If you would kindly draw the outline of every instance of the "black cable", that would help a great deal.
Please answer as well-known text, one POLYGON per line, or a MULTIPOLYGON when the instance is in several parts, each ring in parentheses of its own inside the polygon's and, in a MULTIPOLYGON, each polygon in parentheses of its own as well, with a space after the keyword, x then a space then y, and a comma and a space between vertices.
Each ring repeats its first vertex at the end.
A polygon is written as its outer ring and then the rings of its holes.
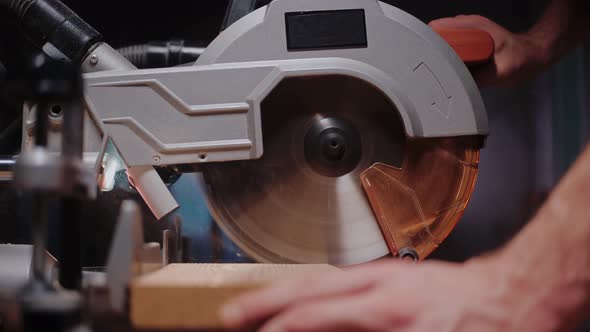
POLYGON ((197 60, 204 50, 203 47, 190 46, 186 44, 184 40, 174 40, 166 42, 154 41, 145 44, 133 45, 117 49, 117 51, 138 68, 158 68, 171 67, 194 62, 197 60))
POLYGON ((0 4, 4 7, 8 6, 15 15, 22 29, 30 40, 39 48, 54 60, 66 61, 76 63, 80 63, 91 48, 102 40, 102 36, 59 0, 0 0, 0 4))

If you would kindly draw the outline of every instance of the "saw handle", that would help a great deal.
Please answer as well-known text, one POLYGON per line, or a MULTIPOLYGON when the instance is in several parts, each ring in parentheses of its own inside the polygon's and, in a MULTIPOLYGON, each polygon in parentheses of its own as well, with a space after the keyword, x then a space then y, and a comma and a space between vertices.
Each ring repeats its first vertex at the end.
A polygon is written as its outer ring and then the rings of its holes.
POLYGON ((491 61, 493 57, 495 48, 494 41, 491 35, 486 31, 474 29, 467 29, 435 28, 434 30, 451 46, 468 67, 471 66, 480 65, 491 61))

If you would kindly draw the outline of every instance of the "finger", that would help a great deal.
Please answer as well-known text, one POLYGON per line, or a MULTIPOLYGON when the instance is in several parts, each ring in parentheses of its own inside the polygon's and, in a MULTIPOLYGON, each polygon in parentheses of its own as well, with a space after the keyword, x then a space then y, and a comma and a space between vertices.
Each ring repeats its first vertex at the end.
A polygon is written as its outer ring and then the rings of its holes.
POLYGON ((232 328, 251 325, 261 321, 283 310, 288 306, 297 302, 308 301, 321 298, 356 293, 369 289, 373 286, 375 280, 382 272, 384 268, 391 268, 392 262, 386 265, 378 264, 352 269, 348 271, 338 271, 316 276, 276 283, 270 287, 241 296, 224 307, 221 314, 225 325, 232 328))
POLYGON ((290 307, 264 325, 260 331, 264 332, 291 331, 296 332, 365 331, 391 331, 397 326, 402 326, 408 322, 394 317, 394 312, 386 317, 378 317, 379 313, 390 306, 375 300, 372 296, 365 294, 359 294, 350 296, 342 296, 314 302, 303 303, 290 309, 290 307))
POLYGON ((307 278, 278 283, 269 287, 240 297, 223 308, 222 315, 224 323, 229 327, 235 327, 251 325, 279 312, 292 303, 333 295, 351 293, 363 290, 369 286, 368 281, 364 278, 358 278, 342 277, 343 272, 338 273, 332 273, 314 278, 307 278))

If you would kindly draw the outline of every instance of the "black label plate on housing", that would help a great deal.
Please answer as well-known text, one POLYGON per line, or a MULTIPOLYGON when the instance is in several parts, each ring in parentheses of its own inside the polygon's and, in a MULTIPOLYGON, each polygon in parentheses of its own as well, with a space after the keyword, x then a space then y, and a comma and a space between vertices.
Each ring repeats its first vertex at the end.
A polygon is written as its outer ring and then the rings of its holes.
POLYGON ((287 44, 288 50, 330 49, 337 48, 354 48, 367 47, 367 35, 366 28, 365 13, 363 9, 351 9, 349 10, 335 10, 323 11, 295 12, 285 13, 287 44))

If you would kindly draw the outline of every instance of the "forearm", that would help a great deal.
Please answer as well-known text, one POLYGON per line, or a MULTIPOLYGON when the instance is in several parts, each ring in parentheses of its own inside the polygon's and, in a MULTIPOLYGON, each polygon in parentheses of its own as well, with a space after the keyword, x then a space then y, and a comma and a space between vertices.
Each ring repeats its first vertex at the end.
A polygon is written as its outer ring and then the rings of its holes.
MULTIPOLYGON (((512 282, 516 283, 516 289, 523 291, 521 307, 523 311, 519 313, 524 320, 533 315, 546 315, 547 324, 576 324, 587 315, 590 303, 590 145, 563 179, 534 219, 499 255, 502 266, 512 282)), ((571 326, 559 326, 560 330, 571 326)))
POLYGON ((577 46, 589 34, 590 6, 587 0, 552 0, 542 16, 539 20, 525 35, 538 47, 540 60, 546 67, 557 61, 569 51, 577 46))

